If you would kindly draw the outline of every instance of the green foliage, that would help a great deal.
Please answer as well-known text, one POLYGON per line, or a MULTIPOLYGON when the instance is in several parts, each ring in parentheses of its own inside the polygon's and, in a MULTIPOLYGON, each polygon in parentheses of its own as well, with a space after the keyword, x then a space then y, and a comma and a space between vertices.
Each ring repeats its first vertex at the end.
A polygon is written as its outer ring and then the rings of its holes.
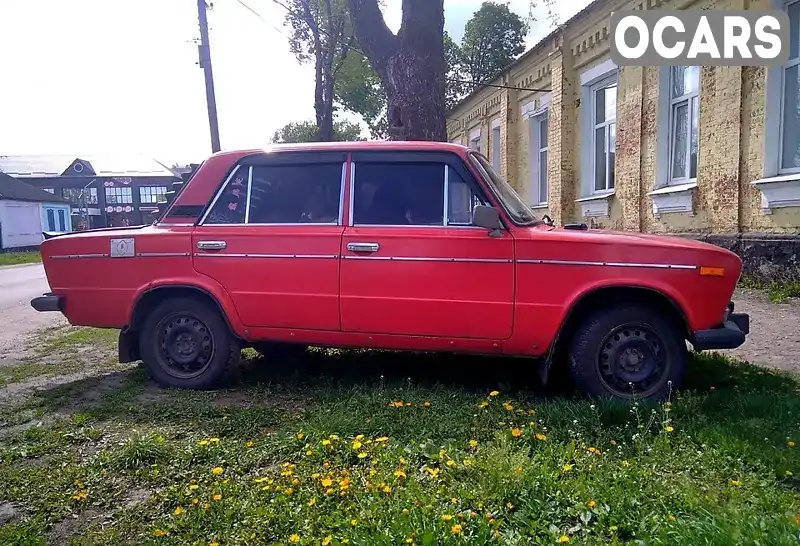
MULTIPOLYGON (((316 142, 320 141, 319 133, 317 125, 312 121, 305 121, 301 122, 293 122, 286 125, 276 131, 271 140, 274 143, 297 143, 316 142)), ((361 127, 357 124, 342 120, 334 121, 333 128, 333 141, 357 141, 364 140, 361 136, 361 127)))
POLYGON ((351 51, 341 66, 337 75, 334 90, 337 102, 346 110, 361 115, 368 127, 373 139, 386 139, 388 126, 386 116, 387 99, 386 94, 380 79, 370 65, 369 60, 359 52, 351 51))
POLYGON ((753 276, 743 276, 740 280, 739 285, 744 288, 748 288, 762 290, 766 290, 771 301, 775 303, 784 303, 790 298, 800 298, 800 280, 795 277, 787 276, 780 276, 770 279, 766 279, 753 276))
POLYGON ((0 500, 22 508, 12 522, 0 527, 1 544, 42 544, 54 541, 52 529, 61 529, 60 540, 82 545, 151 544, 406 544, 558 544, 745 544, 796 545, 800 514, 800 437, 800 383, 796 376, 776 373, 717 355, 694 355, 685 389, 665 403, 597 401, 518 390, 492 391, 491 385, 507 380, 501 360, 463 356, 426 356, 391 352, 313 350, 293 362, 246 361, 236 384, 214 392, 155 389, 137 368, 119 377, 96 377, 36 393, 24 407, 6 407, 1 418, 37 410, 30 427, 4 428, 0 445, 0 500))
POLYGON ((41 255, 39 251, 33 251, 27 252, 24 251, 20 252, 10 252, 0 253, 0 266, 23 264, 41 262, 41 255))
POLYGON ((466 74, 472 82, 487 82, 496 77, 499 72, 525 51, 525 37, 530 29, 522 18, 510 10, 508 5, 485 1, 480 8, 466 24, 461 48, 466 74))

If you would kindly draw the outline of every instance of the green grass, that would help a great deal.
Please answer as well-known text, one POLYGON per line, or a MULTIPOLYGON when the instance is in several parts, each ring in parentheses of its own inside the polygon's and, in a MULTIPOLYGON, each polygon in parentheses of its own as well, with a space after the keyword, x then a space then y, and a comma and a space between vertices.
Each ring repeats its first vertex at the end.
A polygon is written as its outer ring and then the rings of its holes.
POLYGON ((311 351, 306 358, 277 366, 250 358, 229 388, 206 392, 155 389, 139 368, 89 378, 40 392, 19 406, 2 409, 0 420, 29 424, 0 435, 0 501, 14 502, 22 514, 0 529, 0 544, 42 544, 71 537, 74 544, 285 544, 295 539, 301 544, 555 544, 565 540, 579 544, 744 544, 797 545, 800 509, 800 383, 795 376, 775 373, 713 355, 695 357, 686 388, 664 405, 590 401, 560 387, 542 390, 523 361, 359 351, 331 352, 311 351), (43 423, 42 416, 60 416, 43 423))
POLYGON ((764 290, 768 293, 770 300, 775 303, 782 303, 786 302, 788 298, 796 298, 800 297, 800 280, 788 278, 769 281, 752 277, 743 277, 740 282, 740 286, 753 289, 764 290))
POLYGON ((19 264, 36 263, 41 262, 41 255, 39 251, 24 251, 22 252, 0 252, 0 266, 16 265, 19 264))

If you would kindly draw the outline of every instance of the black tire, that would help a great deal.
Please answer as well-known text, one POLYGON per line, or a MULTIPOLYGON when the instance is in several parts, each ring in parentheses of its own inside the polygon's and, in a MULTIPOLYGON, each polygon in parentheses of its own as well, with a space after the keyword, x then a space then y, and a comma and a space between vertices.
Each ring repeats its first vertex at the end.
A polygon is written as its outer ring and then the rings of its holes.
POLYGON ((149 376, 162 386, 186 389, 204 389, 216 387, 223 382, 241 355, 241 342, 232 334, 220 312, 214 305, 197 299, 181 297, 169 299, 158 305, 145 319, 139 339, 141 355, 149 376))
POLYGON ((688 358, 686 343, 679 327, 656 310, 636 304, 627 304, 599 310, 591 314, 579 327, 572 338, 569 349, 569 364, 571 376, 577 388, 589 396, 662 400, 681 385, 688 358))

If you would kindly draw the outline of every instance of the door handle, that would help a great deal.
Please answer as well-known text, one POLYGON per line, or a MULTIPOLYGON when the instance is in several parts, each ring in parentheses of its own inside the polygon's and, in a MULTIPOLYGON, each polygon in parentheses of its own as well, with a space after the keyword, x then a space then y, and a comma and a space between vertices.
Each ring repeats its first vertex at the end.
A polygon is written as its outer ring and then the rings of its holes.
POLYGON ((201 250, 218 250, 225 249, 227 245, 225 241, 197 241, 197 248, 201 250))
POLYGON ((355 242, 351 242, 347 244, 347 249, 352 252, 367 252, 369 253, 378 251, 381 246, 377 243, 367 243, 355 242))

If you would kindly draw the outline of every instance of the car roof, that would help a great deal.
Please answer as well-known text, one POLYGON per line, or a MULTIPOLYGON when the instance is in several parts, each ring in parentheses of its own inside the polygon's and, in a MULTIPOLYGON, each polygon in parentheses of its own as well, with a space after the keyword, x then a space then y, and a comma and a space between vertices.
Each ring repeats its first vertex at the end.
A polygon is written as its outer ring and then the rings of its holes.
POLYGON ((466 146, 445 142, 417 141, 348 141, 344 142, 322 142, 279 144, 270 144, 263 148, 257 149, 244 149, 224 151, 215 153, 212 157, 218 157, 232 155, 241 157, 247 155, 261 153, 276 153, 286 151, 298 152, 329 151, 342 151, 346 152, 359 151, 443 151, 456 152, 466 150, 466 146))

